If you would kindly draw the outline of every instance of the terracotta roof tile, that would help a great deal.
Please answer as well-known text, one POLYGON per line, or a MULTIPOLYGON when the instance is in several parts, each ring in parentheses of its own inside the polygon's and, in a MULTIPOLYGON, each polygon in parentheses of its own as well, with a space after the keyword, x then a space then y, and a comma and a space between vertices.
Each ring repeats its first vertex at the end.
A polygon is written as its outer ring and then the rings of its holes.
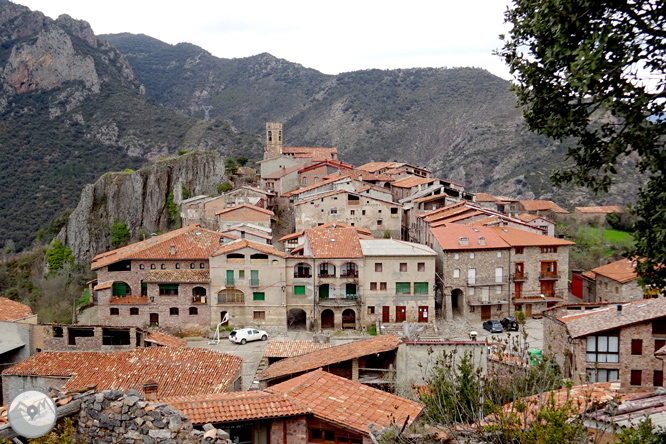
POLYGON ((566 246, 575 245, 575 243, 570 241, 530 232, 520 229, 508 227, 491 227, 503 240, 513 247, 548 246, 566 246))
POLYGON ((436 194, 419 198, 414 200, 413 202, 418 203, 428 202, 430 201, 442 199, 446 199, 447 197, 451 197, 444 193, 439 193, 441 194, 436 194))
POLYGON ((322 166, 329 166, 340 169, 343 168, 350 169, 354 169, 353 165, 349 164, 336 160, 327 160, 321 161, 308 166, 303 166, 299 172, 302 173, 318 168, 322 166))
MULTIPOLYGON (((422 404, 332 374, 319 369, 270 387, 266 391, 273 393, 281 393, 290 399, 310 409, 316 418, 343 427, 352 429, 366 436, 369 435, 368 424, 375 423, 381 428, 388 427, 395 423, 402 424, 406 421, 408 425, 419 417, 423 408, 422 404)), ((331 350, 339 347, 332 347, 331 350)))
POLYGON ((260 212, 266 214, 270 216, 274 216, 274 213, 271 211, 248 203, 245 203, 238 205, 218 211, 214 214, 218 215, 240 210, 244 209, 248 209, 260 212))
POLYGON ((587 272, 583 272, 582 275, 583 276, 589 279, 594 280, 596 279, 596 275, 594 272, 590 271, 585 271, 587 272))
POLYGON ((161 346, 178 347, 186 347, 188 342, 184 339, 178 338, 174 336, 158 331, 153 331, 148 334, 146 341, 154 343, 161 346))
POLYGON ((149 283, 170 283, 174 282, 187 283, 210 283, 210 274, 209 270, 198 270, 183 269, 179 270, 154 270, 149 272, 142 281, 149 283))
POLYGON ((129 351, 113 352, 41 352, 4 371, 3 375, 70 377, 62 390, 97 384, 97 390, 114 389, 122 390, 135 389, 143 394, 143 382, 150 378, 158 381, 158 398, 191 395, 202 393, 220 393, 229 391, 242 368, 242 358, 200 348, 164 347, 148 347, 129 351))
POLYGON ((391 184, 393 187, 402 188, 411 188, 419 185, 432 183, 436 180, 432 178, 412 177, 409 177, 402 179, 391 184))
POLYGON ((282 152, 288 155, 293 154, 295 158, 310 157, 313 162, 319 162, 327 160, 332 160, 336 157, 337 153, 337 148, 308 147, 283 147, 282 152))
POLYGON ((202 228, 196 225, 192 225, 157 236, 153 239, 149 239, 118 249, 101 254, 94 258, 91 265, 92 271, 122 260, 135 259, 207 259, 210 255, 219 245, 221 236, 233 240, 238 236, 228 235, 202 228), (175 255, 171 255, 171 245, 175 245, 175 255))
MULTIPOLYGON (((366 229, 339 222, 331 222, 312 228, 313 229, 343 228, 354 228, 359 235, 366 235, 371 236, 371 231, 366 229)), ((300 237, 304 235, 305 231, 300 231, 284 236, 278 240, 280 242, 284 242, 290 239, 296 238, 300 237)))
POLYGON ((444 251, 467 250, 502 249, 507 249, 511 247, 493 228, 480 226, 476 227, 464 225, 452 224, 436 227, 431 229, 431 233, 436 239, 444 251), (461 245, 461 238, 467 238, 467 245, 461 245), (479 237, 483 237, 483 245, 479 244, 479 237))
POLYGON ((219 248, 210 255, 214 257, 232 252, 244 248, 249 248, 263 252, 272 255, 284 258, 288 256, 287 254, 278 250, 271 246, 244 239, 240 239, 219 247, 219 248))
POLYGON ((592 206, 590 207, 575 207, 575 211, 586 214, 601 214, 618 213, 622 213, 626 211, 620 206, 592 206))
POLYGON ((264 357, 271 358, 287 358, 302 355, 313 351, 330 348, 331 344, 319 344, 304 340, 294 340, 282 341, 272 340, 267 343, 264 353, 264 357))
POLYGON ((334 190, 332 191, 321 194, 317 194, 317 195, 307 199, 300 201, 293 206, 303 205, 304 204, 331 196, 349 192, 346 190, 334 190))
POLYGON ((477 202, 495 202, 499 200, 495 197, 489 194, 485 193, 474 193, 477 202))
POLYGON ((4 297, 0 297, 0 321, 13 321, 25 318, 33 315, 31 308, 27 305, 21 303, 4 297))
POLYGON ((383 335, 373 338, 359 341, 336 346, 321 350, 312 352, 299 356, 282 360, 271 365, 263 371, 259 378, 263 379, 271 379, 291 374, 295 374, 364 356, 388 351, 397 349, 400 339, 392 335, 383 335))
POLYGON ((404 163, 390 162, 370 162, 360 166, 356 169, 368 171, 374 173, 385 168, 396 168, 400 166, 405 165, 404 163))
POLYGON ((280 393, 274 394, 263 391, 246 391, 240 392, 213 394, 201 394, 192 396, 161 399, 160 402, 172 405, 181 414, 186 416, 194 424, 219 423, 284 417, 310 414, 309 410, 280 393))
POLYGON ((552 201, 546 200, 518 200, 522 204, 526 211, 543 211, 548 210, 552 211, 556 213, 565 214, 569 214, 569 212, 560 207, 552 201))
POLYGON ((322 182, 315 184, 302 188, 288 192, 283 194, 283 197, 289 197, 294 195, 298 195, 304 192, 310 191, 317 188, 330 184, 343 179, 349 179, 349 176, 343 175, 339 176, 336 176, 329 179, 323 179, 322 182))
POLYGON ((606 265, 592 269, 591 272, 597 275, 601 275, 609 278, 621 283, 624 283, 638 278, 635 270, 636 262, 625 258, 615 262, 610 263, 606 265))
POLYGON ((108 282, 101 283, 93 287, 95 288, 92 289, 97 290, 101 290, 111 288, 113 284, 113 281, 106 281, 108 282))
POLYGON ((311 252, 314 257, 325 258, 362 258, 363 254, 357 231, 353 228, 329 228, 324 230, 320 229, 311 229, 305 230, 306 239, 311 252))

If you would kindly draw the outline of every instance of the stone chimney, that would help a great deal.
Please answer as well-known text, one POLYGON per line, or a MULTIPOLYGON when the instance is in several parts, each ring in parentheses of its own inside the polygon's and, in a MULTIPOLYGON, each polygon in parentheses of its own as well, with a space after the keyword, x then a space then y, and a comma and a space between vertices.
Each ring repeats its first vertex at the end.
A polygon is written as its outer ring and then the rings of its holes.
POLYGON ((157 401, 158 383, 155 379, 149 379, 143 382, 143 387, 146 401, 157 401))
POLYGON ((170 247, 170 254, 173 256, 177 255, 176 254, 176 248, 175 244, 171 244, 170 247))
POLYGON ((151 236, 151 243, 154 244, 156 243, 156 233, 152 233, 151 236))

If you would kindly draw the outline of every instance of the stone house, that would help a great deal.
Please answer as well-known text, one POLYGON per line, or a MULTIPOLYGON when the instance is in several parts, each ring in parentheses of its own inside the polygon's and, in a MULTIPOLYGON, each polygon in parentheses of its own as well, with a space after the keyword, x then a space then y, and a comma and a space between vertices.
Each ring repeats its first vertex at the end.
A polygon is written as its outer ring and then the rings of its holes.
POLYGON ((270 229, 271 227, 271 217, 275 216, 272 211, 249 204, 241 204, 236 206, 224 209, 216 212, 217 224, 217 229, 220 231, 225 231, 236 225, 246 222, 261 226, 270 229))
POLYGON ((227 432, 232 442, 243 442, 285 444, 324 443, 373 444, 377 438, 369 436, 371 432, 370 423, 378 430, 390 427, 394 424, 410 424, 420 416, 424 405, 335 375, 319 369, 262 390, 249 392, 181 397, 162 400, 174 407, 195 425, 211 424, 227 432))
POLYGON ((273 325, 286 326, 286 313, 285 260, 287 255, 271 246, 254 242, 247 239, 240 239, 221 246, 210 255, 210 285, 214 293, 211 300, 211 316, 208 321, 213 328, 228 315, 228 324, 234 327, 273 325))
POLYGON ((271 229, 258 225, 250 223, 241 223, 230 227, 222 232, 225 234, 238 237, 238 238, 251 240, 255 242, 263 243, 268 245, 272 245, 272 240, 273 238, 271 229))
POLYGON ((324 178, 329 176, 332 174, 339 172, 344 175, 346 171, 353 170, 353 166, 345 163, 333 160, 325 160, 327 161, 318 162, 311 165, 302 167, 298 172, 298 187, 304 187, 323 182, 324 178))
POLYGON ((527 213, 523 213, 517 217, 529 225, 537 227, 544 230, 544 234, 555 238, 555 223, 549 220, 542 216, 539 216, 527 213))
MULTIPOLYGON (((290 253, 294 250, 303 245, 305 241, 305 229, 282 237, 278 240, 285 252, 290 253)), ((353 227, 347 224, 339 222, 330 222, 325 224, 317 226, 318 229, 331 228, 354 228, 361 239, 366 238, 372 238, 370 231, 357 227, 353 227)))
POLYGON ((365 327, 376 325, 380 320, 383 324, 408 322, 413 323, 435 323, 435 264, 437 254, 430 248, 424 245, 389 239, 360 239, 364 260, 362 287, 365 318, 365 327))
POLYGON ((199 329, 210 324, 210 310, 207 298, 210 293, 209 257, 222 243, 230 241, 234 237, 195 226, 187 226, 137 243, 101 254, 92 259, 91 269, 97 272, 97 283, 94 287, 98 302, 99 324, 106 326, 122 326, 145 327, 149 325, 164 327, 172 331, 182 331, 189 328, 199 329))
POLYGON ((208 196, 197 196, 183 201, 181 205, 181 217, 184 225, 191 225, 200 224, 202 227, 215 230, 218 226, 217 224, 216 213, 221 210, 243 204, 253 205, 262 208, 269 208, 274 205, 275 195, 271 190, 263 190, 258 188, 247 186, 242 186, 221 195, 212 197, 208 196))
POLYGON ((645 292, 642 287, 638 284, 638 276, 635 271, 636 261, 625 258, 593 269, 583 274, 586 278, 594 281, 594 298, 591 302, 622 302, 643 299, 645 292))
POLYGON ((376 174, 394 174, 398 175, 402 173, 405 175, 411 175, 425 178, 430 177, 431 173, 429 170, 404 163, 394 162, 370 162, 360 166, 357 169, 370 172, 376 174))
POLYGON ((574 207, 574 217, 578 223, 588 223, 597 226, 607 226, 606 221, 607 214, 616 213, 622 214, 627 212, 626 208, 616 205, 609 206, 576 207, 574 207))
POLYGON ((396 181, 390 184, 392 196, 395 202, 405 199, 431 186, 437 180, 433 178, 429 178, 412 176, 413 177, 407 177, 396 181))
POLYGON ((583 272, 580 270, 572 270, 571 289, 571 294, 576 297, 580 298, 583 303, 594 303, 596 300, 596 283, 595 279, 596 275, 592 271, 583 272))
POLYGON ((299 188, 299 171, 305 164, 298 164, 288 168, 283 168, 265 176, 261 176, 261 186, 265 189, 274 193, 278 197, 286 193, 299 188))
POLYGON ((338 190, 318 195, 294 204, 295 231, 299 231, 330 222, 341 222, 368 230, 376 237, 383 237, 387 231, 392 237, 399 239, 401 230, 400 205, 396 203, 373 197, 368 194, 345 190, 338 190))
POLYGON ((509 200, 508 204, 503 208, 508 215, 515 217, 524 213, 534 214, 539 216, 552 217, 552 215, 561 215, 570 214, 567 210, 563 209, 553 202, 548 200, 509 200))
POLYGON ((565 306, 558 306, 544 311, 544 354, 555 360, 562 370, 564 375, 573 378, 575 383, 619 381, 622 392, 643 391, 647 388, 663 386, 663 363, 654 353, 666 345, 666 298, 642 300, 630 303, 609 305, 586 311, 570 310, 565 306))

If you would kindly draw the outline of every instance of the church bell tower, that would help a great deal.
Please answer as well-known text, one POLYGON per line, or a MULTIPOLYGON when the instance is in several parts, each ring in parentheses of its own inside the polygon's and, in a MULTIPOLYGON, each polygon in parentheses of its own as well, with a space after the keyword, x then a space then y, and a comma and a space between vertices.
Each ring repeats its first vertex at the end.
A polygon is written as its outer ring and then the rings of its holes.
POLYGON ((282 155, 282 143, 283 138, 282 131, 282 122, 266 122, 266 142, 263 159, 266 160, 276 158, 282 155))

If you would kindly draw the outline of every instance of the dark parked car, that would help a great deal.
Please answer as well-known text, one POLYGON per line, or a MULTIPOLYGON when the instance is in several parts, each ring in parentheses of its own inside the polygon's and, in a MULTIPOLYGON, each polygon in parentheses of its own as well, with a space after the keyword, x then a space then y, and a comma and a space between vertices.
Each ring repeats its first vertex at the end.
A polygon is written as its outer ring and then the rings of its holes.
POLYGON ((505 330, 504 329, 502 325, 499 321, 493 320, 488 320, 490 321, 485 321, 483 324, 483 328, 491 332, 492 333, 501 333, 505 330))
POLYGON ((515 317, 506 317, 499 321, 500 322, 506 331, 518 331, 518 323, 515 317))

